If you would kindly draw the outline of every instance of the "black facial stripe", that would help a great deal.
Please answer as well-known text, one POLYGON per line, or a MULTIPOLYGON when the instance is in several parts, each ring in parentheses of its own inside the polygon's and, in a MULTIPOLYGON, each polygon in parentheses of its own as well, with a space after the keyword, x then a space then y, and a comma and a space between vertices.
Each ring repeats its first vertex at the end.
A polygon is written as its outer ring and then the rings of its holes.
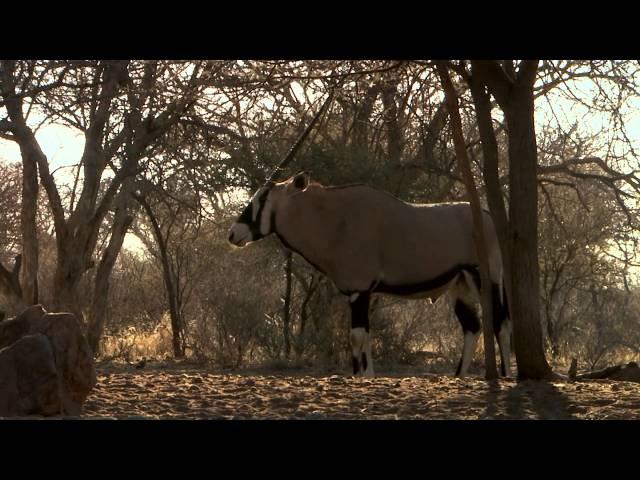
POLYGON ((260 224, 262 216, 262 213, 266 204, 266 200, 269 193, 269 191, 267 188, 260 196, 258 200, 259 207, 258 214, 257 212, 255 223, 260 224))
POLYGON ((253 240, 259 239, 265 236, 260 231, 260 226, 262 214, 266 203, 266 199, 270 190, 266 189, 258 198, 258 211, 255 217, 255 222, 253 218, 254 201, 253 198, 239 217, 236 223, 243 223, 248 227, 252 235, 253 240))

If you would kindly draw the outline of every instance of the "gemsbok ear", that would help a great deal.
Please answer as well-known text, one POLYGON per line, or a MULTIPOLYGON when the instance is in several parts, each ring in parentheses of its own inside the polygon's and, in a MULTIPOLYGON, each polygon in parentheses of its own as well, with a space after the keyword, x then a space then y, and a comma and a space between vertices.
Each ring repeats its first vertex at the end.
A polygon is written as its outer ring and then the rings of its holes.
POLYGON ((301 171, 295 175, 293 180, 293 184, 296 189, 302 190, 306 189, 308 185, 310 180, 310 176, 307 172, 301 171))

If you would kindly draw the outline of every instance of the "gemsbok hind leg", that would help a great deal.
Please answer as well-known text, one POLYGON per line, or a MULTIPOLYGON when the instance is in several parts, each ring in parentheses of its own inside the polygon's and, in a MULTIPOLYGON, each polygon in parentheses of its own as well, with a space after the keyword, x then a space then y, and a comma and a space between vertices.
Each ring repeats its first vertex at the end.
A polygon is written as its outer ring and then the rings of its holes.
POLYGON ((464 377, 466 375, 476 350, 478 340, 481 328, 481 324, 476 309, 477 299, 476 301, 472 286, 466 283, 471 279, 465 278, 467 275, 462 275, 456 283, 454 287, 454 310, 463 330, 464 340, 462 355, 456 371, 456 376, 464 377))
POLYGON ((369 305, 370 295, 367 291, 363 293, 354 293, 349 298, 351 310, 351 324, 352 322, 351 337, 353 371, 354 375, 361 375, 367 377, 374 377, 373 361, 371 353, 371 344, 369 324, 369 305))
POLYGON ((499 346, 501 365, 501 376, 511 377, 510 361, 511 359, 511 334, 512 326, 508 315, 508 311, 506 301, 506 294, 500 295, 500 286, 496 284, 492 284, 492 299, 494 319, 493 323, 494 333, 499 346))

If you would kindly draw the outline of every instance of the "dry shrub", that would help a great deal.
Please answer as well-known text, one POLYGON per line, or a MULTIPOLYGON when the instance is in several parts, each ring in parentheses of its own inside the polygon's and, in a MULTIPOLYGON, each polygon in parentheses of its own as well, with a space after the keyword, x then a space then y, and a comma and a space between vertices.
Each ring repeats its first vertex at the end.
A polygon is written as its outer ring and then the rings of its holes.
POLYGON ((449 371, 457 365, 462 349, 462 336, 460 326, 451 307, 449 297, 445 295, 433 303, 426 300, 401 300, 391 297, 380 297, 371 314, 371 326, 373 338, 373 354, 379 366, 385 368, 393 368, 399 366, 412 366, 424 371, 449 371))
POLYGON ((173 353, 172 338, 169 313, 165 313, 162 317, 162 320, 153 329, 144 329, 133 326, 129 326, 114 334, 104 336, 101 345, 99 357, 103 360, 116 360, 135 361, 143 358, 150 359, 156 359, 165 358, 173 353))

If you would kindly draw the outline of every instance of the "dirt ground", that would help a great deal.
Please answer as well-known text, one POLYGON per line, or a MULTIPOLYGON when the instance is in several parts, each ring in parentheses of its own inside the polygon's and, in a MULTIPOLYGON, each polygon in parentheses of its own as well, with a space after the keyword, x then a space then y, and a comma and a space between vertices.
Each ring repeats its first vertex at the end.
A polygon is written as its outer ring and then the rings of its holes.
POLYGON ((130 366, 98 365, 98 384, 87 400, 82 418, 87 419, 361 419, 365 420, 414 419, 484 420, 497 419, 640 419, 640 384, 605 380, 574 382, 516 382, 512 379, 488 382, 479 377, 459 379, 452 376, 431 374, 381 373, 374 379, 355 378, 347 375, 312 374, 300 371, 227 373, 186 366, 148 365, 141 369, 130 366))

